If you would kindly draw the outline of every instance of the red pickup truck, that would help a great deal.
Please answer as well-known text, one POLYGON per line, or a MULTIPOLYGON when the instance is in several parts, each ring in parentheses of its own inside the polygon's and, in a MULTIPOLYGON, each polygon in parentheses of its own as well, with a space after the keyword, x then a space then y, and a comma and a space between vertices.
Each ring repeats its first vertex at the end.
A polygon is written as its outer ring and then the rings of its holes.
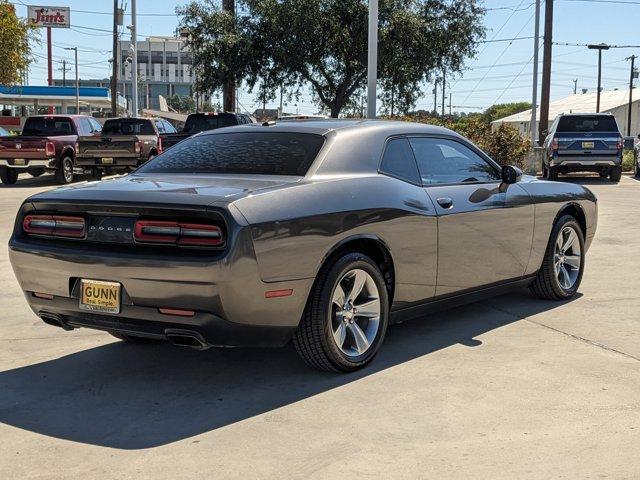
POLYGON ((67 184, 73 182, 77 168, 75 164, 76 144, 79 136, 100 135, 101 125, 94 118, 84 115, 43 115, 27 117, 21 135, 17 136, 0 137, 0 180, 5 184, 13 184, 17 181, 19 173, 26 172, 34 176, 38 176, 47 171, 53 172, 59 184, 67 184))

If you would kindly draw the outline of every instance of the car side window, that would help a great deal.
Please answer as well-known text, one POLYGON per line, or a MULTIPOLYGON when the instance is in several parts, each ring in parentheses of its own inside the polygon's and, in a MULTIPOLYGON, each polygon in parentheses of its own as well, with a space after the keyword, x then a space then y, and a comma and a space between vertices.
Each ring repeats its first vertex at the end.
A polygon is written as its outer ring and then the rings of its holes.
POLYGON ((380 171, 403 180, 413 183, 420 183, 420 177, 414 156, 410 144, 406 138, 395 138, 387 142, 380 166, 380 171))
POLYGON ((176 129, 174 128, 172 124, 165 120, 163 122, 165 130, 165 133, 177 133, 176 129))
POLYGON ((89 118, 89 122, 91 125, 91 129, 93 133, 97 132, 101 132, 102 128, 101 124, 99 122, 92 118, 89 118))
POLYGON ((468 183, 483 182, 491 182, 499 180, 500 176, 496 169, 484 159, 468 147, 456 141, 450 139, 419 137, 410 138, 410 144, 413 149, 423 185, 468 183))
POLYGON ((79 126, 81 131, 81 135, 86 135, 88 136, 92 134, 92 129, 91 124, 88 118, 80 118, 79 121, 79 126))
POLYGON ((163 122, 158 120, 158 121, 155 122, 158 132, 159 133, 165 133, 165 131, 164 127, 163 122))

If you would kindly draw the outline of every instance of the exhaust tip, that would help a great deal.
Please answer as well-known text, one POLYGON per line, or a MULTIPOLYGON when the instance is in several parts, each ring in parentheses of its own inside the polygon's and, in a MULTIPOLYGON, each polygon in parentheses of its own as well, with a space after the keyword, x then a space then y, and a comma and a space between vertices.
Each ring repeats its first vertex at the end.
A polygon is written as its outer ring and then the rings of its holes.
POLYGON ((73 330, 73 328, 66 323, 61 316, 55 314, 43 312, 39 314, 39 315, 42 320, 47 324, 53 326, 61 328, 67 331, 73 330))
POLYGON ((175 330, 165 330, 165 336, 168 341, 177 346, 185 347, 200 350, 204 350, 209 348, 209 346, 200 334, 196 332, 175 330))

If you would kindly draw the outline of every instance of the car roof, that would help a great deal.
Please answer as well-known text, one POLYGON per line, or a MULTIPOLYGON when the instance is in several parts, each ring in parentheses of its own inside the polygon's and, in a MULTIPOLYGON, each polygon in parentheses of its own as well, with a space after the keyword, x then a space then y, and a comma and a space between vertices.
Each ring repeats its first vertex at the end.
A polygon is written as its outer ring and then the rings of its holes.
POLYGON ((310 120, 303 120, 279 122, 270 122, 227 127, 206 132, 203 134, 220 134, 234 132, 245 132, 249 130, 256 131, 309 133, 322 135, 326 135, 331 132, 344 133, 352 133, 356 132, 364 134, 387 135, 418 134, 443 134, 460 136, 447 128, 421 123, 386 120, 360 119, 312 119, 310 120))
POLYGON ((593 113, 581 112, 583 113, 562 113, 558 115, 559 117, 568 116, 613 116, 613 114, 607 112, 603 112, 593 113))

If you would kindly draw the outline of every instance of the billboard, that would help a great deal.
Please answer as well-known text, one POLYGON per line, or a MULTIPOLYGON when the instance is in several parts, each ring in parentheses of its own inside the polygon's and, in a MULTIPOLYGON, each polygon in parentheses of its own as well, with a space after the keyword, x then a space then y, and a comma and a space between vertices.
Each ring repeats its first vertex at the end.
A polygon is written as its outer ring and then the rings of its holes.
POLYGON ((39 27, 70 28, 70 7, 31 6, 31 4, 28 8, 28 16, 29 22, 39 27))

